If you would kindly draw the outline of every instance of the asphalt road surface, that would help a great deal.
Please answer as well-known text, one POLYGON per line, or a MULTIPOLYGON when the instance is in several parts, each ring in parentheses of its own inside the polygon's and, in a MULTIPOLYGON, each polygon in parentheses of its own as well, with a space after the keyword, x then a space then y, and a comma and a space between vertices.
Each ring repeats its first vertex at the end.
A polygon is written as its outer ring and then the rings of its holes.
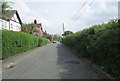
POLYGON ((3 61, 3 68, 2 73, 3 71, 2 78, 5 79, 102 79, 102 77, 97 74, 93 69, 91 66, 81 59, 76 56, 67 48, 63 45, 62 44, 58 44, 54 43, 56 44, 51 44, 41 47, 36 48, 27 52, 20 54, 10 58, 3 61), (7 65, 11 64, 9 63, 13 63, 14 65, 14 67, 12 68, 7 68, 7 65))

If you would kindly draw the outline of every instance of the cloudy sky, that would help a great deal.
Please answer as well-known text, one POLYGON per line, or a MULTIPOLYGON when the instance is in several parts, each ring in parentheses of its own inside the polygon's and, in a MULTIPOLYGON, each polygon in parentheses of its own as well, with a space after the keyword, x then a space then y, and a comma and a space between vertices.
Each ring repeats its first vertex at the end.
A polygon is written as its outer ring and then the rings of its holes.
POLYGON ((92 25, 101 23, 109 20, 113 18, 117 18, 118 16, 118 1, 120 0, 8 0, 11 1, 15 4, 12 4, 13 9, 17 9, 23 23, 30 23, 34 21, 34 19, 36 19, 38 23, 42 23, 43 27, 43 29, 52 34, 62 34, 63 32, 62 23, 66 24, 65 25, 65 30, 70 30, 74 32, 79 31, 87 27, 89 27, 92 25))

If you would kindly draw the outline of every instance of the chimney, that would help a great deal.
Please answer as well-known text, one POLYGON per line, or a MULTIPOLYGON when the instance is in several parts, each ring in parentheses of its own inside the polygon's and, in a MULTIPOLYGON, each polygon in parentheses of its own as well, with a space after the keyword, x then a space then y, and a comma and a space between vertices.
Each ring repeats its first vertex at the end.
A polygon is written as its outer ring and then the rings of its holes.
POLYGON ((34 20, 34 24, 37 24, 37 20, 34 20))

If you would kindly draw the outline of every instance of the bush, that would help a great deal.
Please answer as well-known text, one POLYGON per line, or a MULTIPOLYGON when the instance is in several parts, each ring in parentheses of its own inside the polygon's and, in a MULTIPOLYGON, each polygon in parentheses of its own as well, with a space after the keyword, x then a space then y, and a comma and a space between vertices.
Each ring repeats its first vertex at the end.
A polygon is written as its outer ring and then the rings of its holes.
POLYGON ((26 33, 20 32, 16 32, 4 30, 2 32, 2 58, 6 58, 14 55, 18 53, 26 51, 34 48, 40 46, 47 44, 47 39, 45 38, 34 36, 26 33))
POLYGON ((100 66, 104 70, 110 74, 116 77, 120 76, 120 41, 119 43, 120 37, 117 36, 120 36, 120 23, 118 23, 118 19, 114 19, 116 20, 111 20, 107 23, 99 24, 100 25, 95 25, 91 27, 78 32, 73 34, 69 36, 64 37, 62 40, 63 44, 64 44, 72 48, 78 52, 78 54, 79 54, 84 57, 90 60, 94 63, 100 66))
POLYGON ((0 59, 2 59, 2 31, 0 31, 0 59))

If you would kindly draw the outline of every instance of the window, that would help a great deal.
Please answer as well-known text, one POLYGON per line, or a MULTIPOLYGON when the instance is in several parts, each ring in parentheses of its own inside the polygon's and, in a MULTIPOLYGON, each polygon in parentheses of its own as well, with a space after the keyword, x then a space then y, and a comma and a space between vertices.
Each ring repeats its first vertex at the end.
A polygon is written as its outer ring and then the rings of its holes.
POLYGON ((20 29, 19 28, 18 24, 17 26, 16 24, 16 30, 20 29))
POLYGON ((7 22, 3 21, 2 22, 2 29, 7 29, 7 22))
POLYGON ((7 22, 4 23, 4 28, 7 29, 7 22))
POLYGON ((20 30, 20 28, 17 24, 16 26, 16 30, 20 30))
POLYGON ((1 21, 2 27, 3 30, 4 28, 3 21, 1 21))
POLYGON ((13 29, 13 24, 11 24, 11 29, 13 29))

